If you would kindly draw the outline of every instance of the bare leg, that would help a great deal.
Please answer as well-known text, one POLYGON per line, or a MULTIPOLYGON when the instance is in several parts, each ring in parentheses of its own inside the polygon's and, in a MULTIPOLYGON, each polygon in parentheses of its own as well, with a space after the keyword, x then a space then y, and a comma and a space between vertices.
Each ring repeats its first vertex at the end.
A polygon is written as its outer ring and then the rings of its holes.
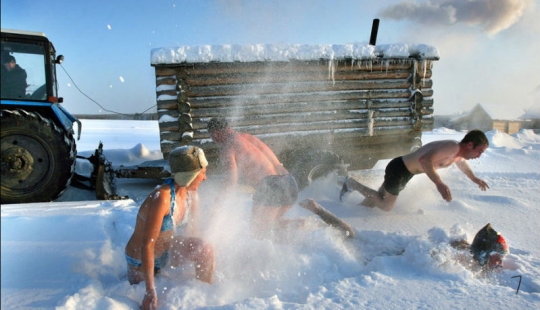
POLYGON ((361 193, 365 198, 360 204, 360 205, 368 207, 377 207, 385 211, 389 211, 393 209, 397 200, 397 196, 391 194, 386 191, 382 184, 378 192, 366 186, 351 178, 347 178, 343 186, 347 190, 355 190, 361 193))
POLYGON ((190 237, 176 237, 174 243, 173 256, 171 261, 174 266, 178 266, 181 265, 187 261, 194 261, 196 276, 198 280, 208 283, 212 283, 214 271, 214 252, 212 246, 203 242, 200 238, 190 237))
POLYGON ((319 204, 312 199, 308 198, 300 202, 299 205, 304 208, 312 212, 317 215, 327 224, 335 227, 343 231, 348 239, 349 238, 354 237, 355 233, 351 226, 324 208, 319 204))
POLYGON ((144 281, 144 272, 142 271, 142 267, 137 267, 130 265, 127 266, 128 271, 127 274, 128 280, 131 285, 140 283, 140 282, 144 281))

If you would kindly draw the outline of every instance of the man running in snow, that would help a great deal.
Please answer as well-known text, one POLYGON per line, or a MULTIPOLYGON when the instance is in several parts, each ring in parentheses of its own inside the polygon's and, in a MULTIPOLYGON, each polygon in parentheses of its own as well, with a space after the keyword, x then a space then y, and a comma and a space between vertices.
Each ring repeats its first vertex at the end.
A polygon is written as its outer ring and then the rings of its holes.
POLYGON ((366 198, 360 204, 367 207, 377 207, 385 211, 391 211, 394 207, 399 193, 415 174, 425 173, 436 186, 443 199, 451 202, 452 196, 450 189, 442 180, 436 170, 448 167, 455 163, 462 172, 483 191, 490 187, 486 182, 476 177, 468 164, 466 160, 479 158, 489 145, 489 141, 483 132, 479 130, 471 130, 460 142, 453 140, 445 140, 432 142, 425 145, 413 152, 393 159, 386 167, 384 181, 378 191, 371 189, 349 177, 344 182, 340 195, 340 201, 346 193, 357 190, 366 198))

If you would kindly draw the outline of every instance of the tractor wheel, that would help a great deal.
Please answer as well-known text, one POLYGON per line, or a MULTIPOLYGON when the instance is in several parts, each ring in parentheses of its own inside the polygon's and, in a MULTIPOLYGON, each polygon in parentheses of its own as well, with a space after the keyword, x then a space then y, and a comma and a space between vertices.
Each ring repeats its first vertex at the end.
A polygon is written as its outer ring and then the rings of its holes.
POLYGON ((70 183, 75 171, 76 145, 73 136, 73 131, 65 133, 50 120, 43 117, 37 113, 29 112, 19 109, 14 110, 1 110, 1 203, 23 203, 52 201, 61 195, 70 183))
POLYGON ((288 150, 280 154, 279 158, 283 163, 284 167, 294 176, 298 184, 299 189, 302 189, 306 187, 314 180, 320 177, 322 177, 335 170, 340 166, 340 159, 338 155, 326 150, 288 150))

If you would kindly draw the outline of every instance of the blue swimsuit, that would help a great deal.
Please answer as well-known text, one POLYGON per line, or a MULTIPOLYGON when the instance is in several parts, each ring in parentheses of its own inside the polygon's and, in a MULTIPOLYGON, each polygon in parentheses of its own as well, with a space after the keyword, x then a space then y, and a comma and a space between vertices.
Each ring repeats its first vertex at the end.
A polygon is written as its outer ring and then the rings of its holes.
MULTIPOLYGON (((174 224, 173 216, 176 203, 175 196, 174 179, 170 178, 165 181, 165 184, 171 185, 170 186, 171 195, 170 210, 169 214, 165 215, 163 219, 162 224, 160 231, 168 231, 173 229, 175 225, 174 224)), ((191 207, 191 196, 189 191, 187 191, 186 210, 181 223, 175 226, 178 227, 182 227, 186 225, 189 220, 190 211, 191 207)), ((154 267, 158 270, 164 266, 168 259, 168 251, 165 251, 163 255, 159 257, 154 259, 154 267)), ((142 261, 125 254, 128 265, 130 265, 138 267, 142 266, 142 261)))

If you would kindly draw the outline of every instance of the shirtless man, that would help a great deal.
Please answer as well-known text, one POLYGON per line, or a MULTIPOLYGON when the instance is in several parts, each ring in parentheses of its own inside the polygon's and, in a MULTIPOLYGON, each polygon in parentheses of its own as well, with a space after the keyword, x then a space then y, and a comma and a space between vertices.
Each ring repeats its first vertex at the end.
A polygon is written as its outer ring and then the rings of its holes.
POLYGON ((226 178, 219 197, 222 198, 233 192, 236 185, 240 181, 255 188, 255 192, 253 196, 253 203, 251 223, 251 230, 256 238, 262 238, 269 237, 272 231, 283 229, 289 226, 300 225, 300 220, 287 220, 282 217, 295 203, 298 196, 298 186, 293 176, 285 169, 271 149, 256 137, 249 134, 237 132, 231 128, 226 120, 222 118, 212 118, 208 124, 208 129, 213 141, 221 147, 220 159, 225 169, 226 178))
POLYGON ((450 202, 452 198, 450 189, 442 180, 436 170, 447 167, 455 163, 462 172, 484 192, 489 187, 486 182, 476 177, 467 163, 466 160, 479 158, 489 145, 487 138, 481 130, 472 130, 459 142, 452 140, 446 140, 431 142, 409 154, 394 159, 386 166, 384 181, 378 191, 368 188, 352 178, 347 178, 340 193, 340 201, 348 191, 358 190, 365 198, 360 204, 369 207, 378 207, 385 211, 391 211, 394 207, 399 193, 415 174, 425 173, 436 186, 443 199, 450 202))

